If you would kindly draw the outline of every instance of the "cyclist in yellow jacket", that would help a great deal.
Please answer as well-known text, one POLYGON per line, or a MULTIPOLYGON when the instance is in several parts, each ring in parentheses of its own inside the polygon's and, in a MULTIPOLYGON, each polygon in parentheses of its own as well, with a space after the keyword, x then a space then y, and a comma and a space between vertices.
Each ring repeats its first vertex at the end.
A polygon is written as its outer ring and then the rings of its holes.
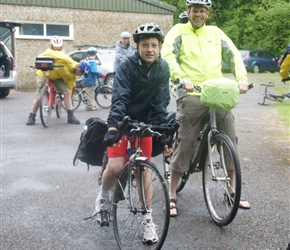
MULTIPOLYGON (((68 117, 67 122, 70 124, 80 124, 80 121, 76 119, 73 114, 71 100, 70 92, 72 89, 76 80, 76 75, 82 75, 80 68, 77 62, 72 59, 68 56, 62 51, 63 40, 58 36, 54 36, 51 40, 51 48, 48 49, 43 53, 38 56, 49 56, 55 59, 54 63, 64 65, 64 67, 60 67, 56 69, 49 72, 49 77, 54 84, 58 92, 62 93, 64 97, 64 103, 67 110, 68 117)), ((37 70, 36 74, 37 76, 36 84, 37 86, 37 94, 34 100, 32 105, 32 109, 27 122, 26 125, 35 125, 35 118, 39 107, 40 93, 45 83, 46 79, 46 71, 37 70)))
POLYGON ((288 81, 290 74, 289 76, 290 66, 290 43, 289 43, 286 49, 286 51, 283 56, 280 68, 280 76, 282 77, 282 81, 285 82, 287 78, 288 81))
MULTIPOLYGON (((195 139, 201 129, 203 119, 206 115, 206 109, 200 102, 199 93, 194 92, 193 84, 201 85, 206 80, 216 78, 222 78, 222 59, 226 62, 237 80, 240 89, 240 93, 244 93, 248 91, 247 74, 240 54, 238 50, 230 39, 224 32, 217 27, 204 25, 210 13, 211 0, 185 0, 188 7, 187 14, 190 21, 185 24, 175 24, 167 34, 162 49, 162 57, 168 62, 170 70, 170 74, 173 81, 182 80, 184 84, 184 89, 177 89, 177 107, 178 113, 176 118, 180 123, 180 127, 178 131, 179 142, 174 149, 170 167, 170 172, 171 180, 169 190, 171 213, 171 217, 178 216, 176 193, 176 188, 182 172, 187 171, 189 164, 195 145, 195 139)), ((218 129, 224 131, 231 139, 236 147, 237 139, 232 111, 216 110, 218 129)), ((248 201, 241 202, 239 207, 250 208, 248 201)))

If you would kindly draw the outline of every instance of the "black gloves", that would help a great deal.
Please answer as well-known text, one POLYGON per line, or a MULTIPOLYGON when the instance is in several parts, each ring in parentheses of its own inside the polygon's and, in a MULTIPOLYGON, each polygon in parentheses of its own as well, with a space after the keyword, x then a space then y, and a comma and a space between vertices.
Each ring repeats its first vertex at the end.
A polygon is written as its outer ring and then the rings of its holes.
POLYGON ((109 147, 111 146, 119 140, 119 132, 116 130, 109 130, 104 137, 103 142, 105 146, 109 147))
POLYGON ((168 144, 166 135, 164 134, 160 134, 162 135, 158 137, 157 140, 163 147, 168 144))

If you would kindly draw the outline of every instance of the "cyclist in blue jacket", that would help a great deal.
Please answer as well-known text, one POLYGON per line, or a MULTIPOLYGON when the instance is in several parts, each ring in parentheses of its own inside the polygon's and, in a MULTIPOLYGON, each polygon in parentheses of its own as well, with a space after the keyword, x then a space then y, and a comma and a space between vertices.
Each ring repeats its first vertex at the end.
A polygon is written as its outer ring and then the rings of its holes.
POLYGON ((87 97, 86 111, 92 111, 98 109, 93 105, 95 92, 94 93, 96 83, 98 80, 98 78, 102 77, 102 75, 97 69, 96 56, 97 50, 95 47, 91 47, 87 50, 88 54, 88 57, 84 60, 83 60, 79 63, 83 64, 84 69, 83 80, 87 97))

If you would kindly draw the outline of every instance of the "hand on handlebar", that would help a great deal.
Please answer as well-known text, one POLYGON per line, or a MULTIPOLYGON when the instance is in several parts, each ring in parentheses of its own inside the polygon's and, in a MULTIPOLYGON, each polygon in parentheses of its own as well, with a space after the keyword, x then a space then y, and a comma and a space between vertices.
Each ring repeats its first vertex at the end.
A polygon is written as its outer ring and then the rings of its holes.
POLYGON ((249 88, 249 86, 247 82, 245 81, 239 81, 238 84, 240 90, 240 94, 243 94, 247 92, 249 88))
POLYGON ((112 147, 118 145, 120 145, 121 142, 120 137, 119 131, 117 129, 109 128, 109 129, 105 136, 103 140, 104 145, 108 147, 112 147))
POLYGON ((182 79, 183 90, 184 88, 186 91, 187 92, 193 92, 194 90, 194 86, 192 82, 190 80, 186 79, 182 79))

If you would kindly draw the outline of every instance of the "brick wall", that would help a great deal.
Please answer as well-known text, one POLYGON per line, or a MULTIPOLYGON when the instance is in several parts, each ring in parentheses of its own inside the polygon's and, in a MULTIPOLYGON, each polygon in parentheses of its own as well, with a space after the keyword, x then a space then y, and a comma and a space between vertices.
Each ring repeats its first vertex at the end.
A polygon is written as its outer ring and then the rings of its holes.
MULTIPOLYGON (((126 30, 133 33, 138 26, 145 23, 150 22, 157 23, 166 34, 173 24, 173 16, 169 15, 117 12, 95 11, 72 9, 55 8, 28 6, 12 5, 1 4, 1 20, 26 21, 68 23, 73 23, 74 27, 74 41, 64 41, 63 50, 67 53, 78 49, 74 46, 86 44, 115 45, 119 38, 121 32, 126 30)), ((18 90, 35 90, 35 70, 30 69, 28 65, 33 65, 35 57, 50 47, 49 40, 16 39, 16 58, 18 77, 18 90)))

